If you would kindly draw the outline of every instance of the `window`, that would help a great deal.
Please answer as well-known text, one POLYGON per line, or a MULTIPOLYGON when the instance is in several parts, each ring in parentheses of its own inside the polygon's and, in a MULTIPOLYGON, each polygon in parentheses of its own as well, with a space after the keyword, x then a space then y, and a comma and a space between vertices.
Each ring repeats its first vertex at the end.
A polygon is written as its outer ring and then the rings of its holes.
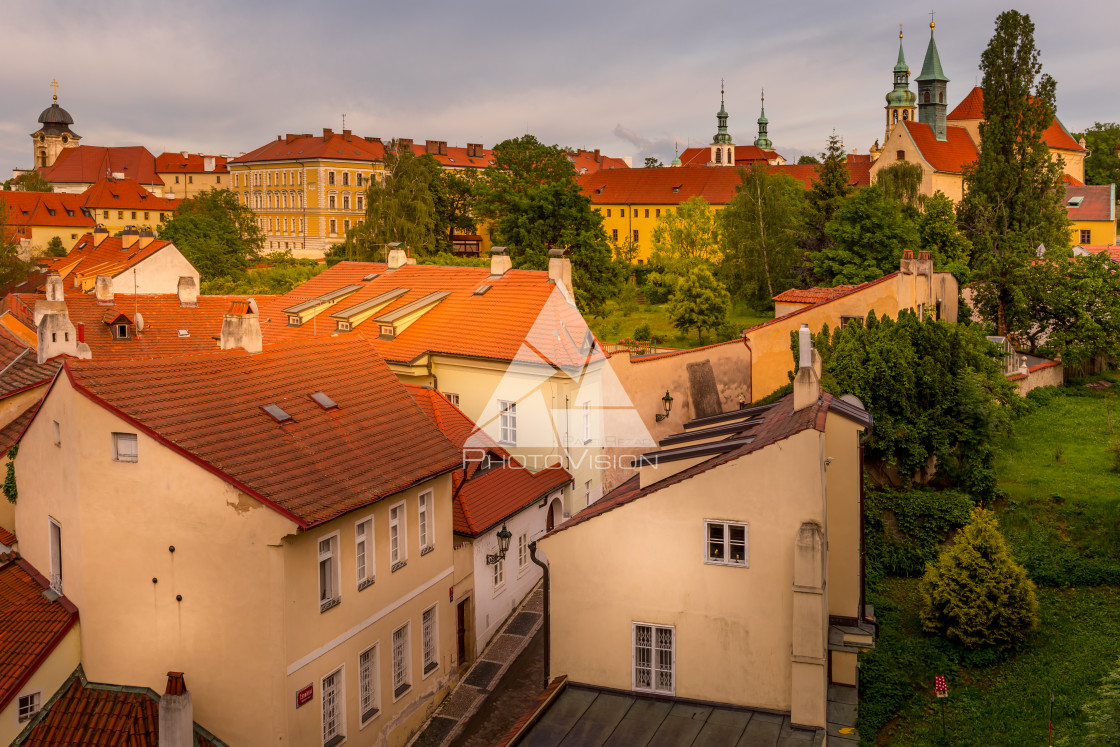
POLYGON ((194 184, 193 183, 193 175, 188 175, 188 183, 194 184))
POLYGON ((508 401, 499 401, 499 442, 503 444, 516 445, 517 434, 516 433, 517 424, 516 419, 516 402, 508 401))
POLYGON ((660 209, 656 209, 655 212, 655 217, 659 218, 661 215, 661 211, 660 209))
POLYGON ((633 232, 633 242, 638 244, 639 240, 639 233, 638 229, 634 229, 633 232))
POLYGON ((530 560, 530 555, 528 549, 528 542, 527 533, 521 533, 518 537, 518 568, 520 574, 528 565, 530 560))
POLYGON ((893 113, 893 124, 897 124, 899 120, 899 114, 898 110, 894 110, 893 113))
POLYGON ((591 404, 589 401, 584 403, 583 408, 583 421, 584 443, 586 444, 591 442, 592 438, 591 404))
POLYGON ((841 316, 840 323, 840 327, 843 328, 851 324, 856 324, 862 326, 864 317, 860 316, 841 316))
POLYGON ((909 121, 909 111, 905 110, 904 109, 902 117, 904 121, 909 121))
POLYGON ((906 161, 906 155, 904 150, 898 150, 896 153, 896 161, 906 161))
POLYGON ((302 324, 302 320, 301 316, 297 315, 288 315, 288 326, 299 326, 302 324))
POLYGON ((931 100, 930 93, 928 90, 924 92, 924 103, 930 103, 931 100))
POLYGON ((616 244, 618 241, 618 229, 612 229, 612 239, 616 244))
POLYGON ((350 331, 352 327, 350 321, 339 320, 337 323, 337 331, 341 332, 350 331))
POLYGON ((179 184, 180 182, 180 178, 177 174, 175 177, 175 184, 179 184))
POLYGON ((1078 241, 1082 244, 1087 244, 1091 243, 1091 230, 1082 229, 1079 232, 1080 237, 1078 241))
POLYGON ((647 218, 649 217, 649 209, 644 209, 644 217, 647 218))
POLYGON ((460 399, 459 398, 459 394, 455 393, 444 393, 444 395, 449 402, 455 406, 459 406, 460 399))
POLYGON ((336 196, 331 194, 328 198, 328 206, 331 210, 336 208, 336 196))
POLYGON ((328 185, 334 186, 335 182, 335 172, 329 171, 327 174, 327 179, 328 185))
POLYGON ((620 217, 625 217, 626 213, 625 209, 620 209, 620 217))
POLYGON ((61 530, 60 523, 51 517, 48 517, 49 523, 50 581, 50 588, 59 594, 63 593, 63 577, 61 543, 61 530))
POLYGON ((371 517, 357 523, 355 527, 355 548, 356 578, 358 591, 363 590, 374 583, 375 577, 373 534, 373 519, 371 517))
POLYGON ((726 565, 748 566, 747 524, 715 521, 705 521, 707 539, 705 561, 706 563, 726 565))
POLYGON ((144 214, 144 220, 149 220, 149 211, 145 211, 144 214))
POLYGON ((344 728, 345 720, 344 714, 345 702, 343 691, 343 684, 342 669, 340 668, 322 679, 322 709, 323 743, 325 747, 332 747, 345 740, 344 728))
POLYGON ((124 212, 123 210, 118 210, 117 212, 117 216, 118 220, 123 220, 123 216, 124 212))
POLYGON ((329 222, 329 233, 333 235, 337 233, 337 225, 335 219, 331 219, 329 222))
POLYGON ((360 210, 364 209, 364 200, 363 195, 356 195, 356 209, 360 210))
POLYGON ((360 718, 363 726, 378 715, 379 711, 378 693, 379 673, 378 646, 376 644, 359 655, 359 697, 360 718))
POLYGON ((350 180, 349 178, 350 176, 349 172, 342 172, 342 186, 349 186, 350 180))
POLYGON ((410 689, 409 654, 409 624, 407 623, 393 632, 392 639, 393 677, 394 701, 398 699, 410 689))
POLYGON ((674 694, 675 653, 674 644, 674 628, 638 623, 633 623, 633 686, 634 690, 674 694))
POLYGON ((611 217, 611 209, 608 208, 606 211, 606 217, 611 217))
POLYGON ((338 534, 336 533, 318 540, 319 590, 320 612, 323 612, 339 604, 340 600, 338 577, 338 534))
POLYGON ((432 538, 433 540, 434 530, 432 524, 432 511, 433 493, 429 491, 421 494, 418 499, 418 516, 420 552, 421 556, 426 554, 433 549, 432 538))
POLYGON ((350 194, 346 194, 342 196, 342 205, 343 209, 350 210, 350 194))
POLYGON ((407 554, 405 505, 403 501, 390 509, 390 552, 391 572, 397 571, 406 564, 407 554))
POLYGON ((715 161, 717 164, 722 163, 722 149, 717 148, 715 151, 715 161))
POLYGON ((104 210, 103 213, 103 219, 109 219, 109 212, 108 210, 104 210))
POLYGON ((123 462, 132 462, 134 463, 138 461, 138 439, 137 434, 131 433, 113 433, 112 437, 114 461, 123 462))
POLYGON ((53 421, 53 425, 54 445, 59 446, 61 445, 60 424, 57 420, 53 421))
POLYGON ((356 185, 358 187, 363 187, 363 175, 360 171, 355 175, 356 185))
POLYGON ((438 668, 439 664, 438 641, 438 621, 437 616, 438 606, 432 606, 422 612, 422 643, 423 673, 425 677, 438 668))
POLYGON ((29 721, 38 713, 42 706, 42 691, 36 691, 19 696, 17 711, 17 723, 25 723, 29 721))
POLYGON ((504 585, 504 558, 492 565, 493 587, 495 591, 500 590, 504 585))
POLYGON ((137 217, 137 211, 131 211, 131 219, 135 220, 137 217))

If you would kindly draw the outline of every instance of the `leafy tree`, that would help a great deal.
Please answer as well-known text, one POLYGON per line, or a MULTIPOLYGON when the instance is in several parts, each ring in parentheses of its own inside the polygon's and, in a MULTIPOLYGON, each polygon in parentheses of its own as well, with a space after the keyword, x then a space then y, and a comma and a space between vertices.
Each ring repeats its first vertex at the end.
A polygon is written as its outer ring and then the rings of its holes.
POLYGON ((971 242, 960 232, 953 203, 944 193, 939 190, 923 201, 922 210, 917 219, 919 243, 922 249, 930 251, 936 269, 953 271, 959 280, 966 279, 971 250, 971 242))
POLYGON ((1085 183, 1094 185, 1120 184, 1120 123, 1096 123, 1078 136, 1084 138, 1090 154, 1085 161, 1085 183))
POLYGON ((697 331, 699 341, 703 342, 703 331, 718 329, 728 324, 731 301, 730 295, 724 286, 717 281, 708 267, 700 265, 693 268, 679 282, 675 291, 668 301, 667 308, 671 324, 683 333, 693 328, 697 331))
POLYGON ((653 265, 682 276, 699 263, 712 264, 719 259, 718 228, 715 210, 701 196, 694 196, 679 204, 676 210, 666 210, 656 221, 652 234, 652 251, 650 261, 653 265))
POLYGON ((264 245, 264 236, 253 212, 239 202, 236 194, 227 189, 212 189, 180 202, 173 215, 159 227, 160 238, 172 241, 204 278, 229 277, 242 276, 250 263, 258 258, 264 245))
POLYGON ((998 15, 995 33, 981 57, 984 97, 980 135, 983 146, 977 162, 965 170, 966 193, 958 211, 963 230, 972 243, 977 305, 987 319, 994 321, 999 335, 1029 329, 1032 323, 1025 311, 1027 268, 1039 244, 1057 255, 1069 251, 1070 241, 1060 163, 1052 159, 1041 135, 1054 121, 1056 81, 1042 73, 1033 37, 1034 25, 1029 16, 1013 10, 998 15))
POLYGON ((826 151, 820 154, 821 166, 818 170, 818 177, 807 194, 809 205, 805 231, 801 238, 801 242, 805 255, 804 262, 807 270, 813 263, 813 255, 831 245, 831 240, 827 234, 826 227, 844 200, 851 192, 845 153, 839 137, 834 133, 829 137, 826 151))
POLYGON ((994 513, 978 507, 973 510, 972 522, 959 533, 953 545, 943 552, 936 564, 929 564, 919 586, 922 602, 920 614, 924 631, 973 649, 984 647, 1010 647, 1020 642, 1040 624, 1034 584, 1028 577, 1025 569, 1014 560, 1001 533, 994 513))
POLYGON ((0 287, 21 281, 27 278, 32 269, 32 264, 21 257, 20 252, 20 242, 15 233, 7 222, 9 212, 4 200, 0 197, 0 287))
POLYGON ((63 257, 67 255, 68 251, 59 236, 54 236, 48 243, 44 253, 45 256, 54 257, 63 257))
POLYGON ((910 208, 917 208, 921 202, 920 192, 923 173, 921 168, 918 164, 905 161, 899 161, 888 167, 883 169, 878 173, 877 181, 883 188, 885 194, 910 208))
POLYGON ((915 224, 900 202, 886 195, 880 183, 859 190, 843 201, 825 230, 831 244, 814 255, 814 269, 817 277, 831 284, 857 284, 873 280, 897 269, 904 249, 912 249, 918 244, 918 234, 915 224))
POLYGON ((316 275, 324 269, 325 265, 312 259, 294 259, 289 252, 275 252, 262 257, 264 267, 256 268, 236 277, 218 277, 205 280, 201 283, 200 292, 204 295, 281 295, 316 275))
POLYGON ((54 192, 54 188, 52 184, 45 179, 38 171, 32 170, 23 173, 5 183, 5 189, 10 189, 14 191, 37 192, 54 192))
POLYGON ((1113 747, 1120 743, 1120 660, 1115 668, 1107 674, 1097 691, 1096 698, 1083 706, 1083 710, 1086 716, 1086 732, 1083 744, 1093 747, 1113 747))
POLYGON ((613 245, 614 256, 617 261, 627 264, 632 264, 639 254, 639 245, 630 238, 628 238, 618 243, 613 245))
POLYGON ((664 166, 660 159, 650 156, 645 158, 644 168, 660 168, 664 166))
POLYGON ((806 154, 800 156, 797 162, 798 165, 811 164, 820 164, 820 161, 815 157, 811 155, 806 154))
POLYGON ((451 252, 454 233, 473 234, 479 229, 474 215, 475 209, 475 187, 478 181, 478 174, 474 172, 439 169, 433 185, 433 194, 437 223, 443 227, 444 238, 438 242, 443 251, 451 252))
POLYGON ((797 181, 787 175, 770 173, 760 163, 749 170, 742 169, 742 179, 733 198, 719 214, 719 237, 723 260, 721 267, 739 294, 750 297, 757 302, 769 304, 774 295, 792 286, 799 256, 797 239, 803 227, 807 205, 804 188, 797 181))

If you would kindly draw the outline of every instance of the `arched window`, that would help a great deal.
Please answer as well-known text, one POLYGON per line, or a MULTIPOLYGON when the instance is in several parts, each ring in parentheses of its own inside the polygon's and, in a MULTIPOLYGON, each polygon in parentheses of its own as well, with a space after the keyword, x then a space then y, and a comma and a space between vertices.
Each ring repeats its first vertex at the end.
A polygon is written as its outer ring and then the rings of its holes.
POLYGON ((944 102, 944 92, 939 92, 938 96, 939 102, 943 104, 944 102))
POLYGON ((722 163, 722 149, 718 148, 715 151, 715 163, 722 163))
POLYGON ((898 124, 899 118, 898 111, 894 109, 893 116, 893 120, 894 124, 898 124))
POLYGON ((904 110, 903 113, 902 117, 905 122, 909 119, 909 114, 908 110, 904 110))
POLYGON ((930 103, 931 99, 930 93, 928 90, 924 92, 924 103, 930 103))

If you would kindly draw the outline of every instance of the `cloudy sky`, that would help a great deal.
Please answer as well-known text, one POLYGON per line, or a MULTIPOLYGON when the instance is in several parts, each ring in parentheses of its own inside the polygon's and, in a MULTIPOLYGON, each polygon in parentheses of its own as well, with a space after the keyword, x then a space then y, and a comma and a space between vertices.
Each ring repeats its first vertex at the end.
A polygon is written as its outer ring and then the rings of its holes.
MULTIPOLYGON (((672 158, 674 145, 706 144, 714 133, 721 77, 725 78, 731 130, 737 144, 754 141, 760 89, 765 86, 771 140, 786 158, 819 151, 834 129, 849 148, 864 152, 883 132, 883 106, 897 52, 898 23, 904 24, 907 60, 916 77, 929 39, 929 9, 907 3, 868 0, 857 3, 818 0, 635 2, 573 0, 567 3, 423 0, 408 2, 344 2, 104 0, 98 2, 5 0, 4 66, 0 66, 4 104, 0 112, 0 173, 31 165, 31 138, 39 112, 50 103, 50 80, 59 80, 59 100, 87 145, 144 145, 154 153, 182 150, 237 155, 287 132, 316 132, 345 125, 361 135, 483 143, 487 146, 529 131, 544 141, 624 156, 672 158)), ((1032 14, 1044 71, 1057 79, 1059 116, 1073 132, 1095 121, 1120 121, 1114 59, 1120 2, 1092 0, 1073 7, 1033 0, 1017 9, 1032 14)), ((979 58, 1005 5, 978 0, 952 0, 935 8, 938 45, 953 105, 977 82, 979 58)))

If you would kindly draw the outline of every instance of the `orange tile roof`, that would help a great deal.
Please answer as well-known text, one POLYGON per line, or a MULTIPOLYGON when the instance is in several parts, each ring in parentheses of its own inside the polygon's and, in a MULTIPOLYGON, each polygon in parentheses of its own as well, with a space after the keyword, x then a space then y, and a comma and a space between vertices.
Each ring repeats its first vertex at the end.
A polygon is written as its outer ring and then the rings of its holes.
MULTIPOLYGON (((383 161, 386 145, 376 138, 356 136, 345 130, 340 133, 326 128, 323 135, 298 134, 282 136, 254 150, 230 160, 229 164, 238 164, 268 161, 288 161, 304 159, 327 159, 365 161, 383 161)), ((467 147, 444 145, 444 153, 436 152, 431 154, 443 167, 484 168, 493 164, 492 150, 480 148, 476 151, 469 151, 467 147)), ((428 152, 427 142, 413 142, 411 150, 418 156, 428 152)))
POLYGON ((67 255, 50 261, 47 267, 48 271, 58 273, 64 278, 74 275, 89 277, 104 275, 115 277, 172 244, 168 240, 154 239, 142 248, 143 238, 130 245, 128 250, 123 249, 123 240, 120 236, 103 238, 99 245, 95 246, 93 233, 87 233, 81 237, 67 255))
POLYGON ((414 401, 367 340, 352 336, 265 346, 264 352, 251 355, 240 349, 171 358, 122 361, 66 361, 64 369, 77 390, 196 463, 306 528, 372 503, 461 465, 461 456, 414 401), (280 423, 262 408, 276 404, 291 416, 291 422, 280 423), (338 404, 326 411, 309 396, 321 390, 338 404))
POLYGON ((1107 252, 1112 261, 1120 263, 1120 246, 1114 245, 1088 245, 1078 244, 1080 248, 1091 254, 1095 254, 1107 252))
MULTIPOLYGON (((1072 136, 1056 116, 1043 133, 1043 140, 1051 148, 1083 152, 1087 151, 1072 136)), ((947 120, 983 120, 983 89, 976 85, 965 98, 948 116, 947 120)))
MULTIPOLYGON (((489 268, 406 265, 392 272, 382 263, 341 262, 273 301, 260 304, 261 324, 265 343, 339 334, 329 314, 356 305, 396 289, 408 289, 368 320, 353 328, 357 333, 365 330, 380 354, 391 363, 411 363, 429 353, 504 361, 545 361, 556 366, 577 367, 603 356, 601 348, 577 310, 542 271, 510 270, 500 277, 492 279, 489 268), (435 292, 450 294, 391 340, 373 339, 379 335, 376 317, 393 312, 435 292), (288 326, 288 317, 283 310, 297 303, 318 297, 351 284, 361 288, 337 305, 297 327, 288 326), (482 285, 491 287, 483 296, 474 294, 482 285), (580 345, 586 341, 595 341, 593 350, 580 345), (377 275, 371 281, 362 280, 369 275, 377 275)), ((599 173, 629 173, 623 170, 599 173)))
POLYGON ((155 196, 139 183, 131 179, 103 178, 90 186, 82 193, 83 203, 87 209, 93 210, 116 209, 173 212, 181 201, 177 199, 168 199, 155 196))
POLYGON ((11 548, 16 542, 16 535, 10 531, 1 526, 0 527, 0 542, 11 548))
POLYGON ((795 316, 827 304, 835 300, 855 293, 895 278, 900 275, 898 270, 877 279, 853 286, 847 286, 847 290, 836 294, 829 298, 824 298, 816 302, 779 317, 761 323, 745 330, 742 335, 749 339, 751 332, 780 322, 787 321, 795 316))
POLYGON ((6 708, 78 620, 78 611, 65 596, 50 601, 42 593, 49 585, 48 581, 22 558, 14 561, 0 562, 0 712, 6 708))
POLYGON ((80 195, 57 193, 2 191, 0 195, 0 199, 7 207, 7 226, 48 226, 92 228, 96 223, 84 209, 84 202, 80 195))
POLYGON ((0 399, 51 382, 60 365, 58 361, 48 361, 42 364, 37 363, 36 347, 27 345, 8 334, 0 334, 0 399))
POLYGON ((978 159, 978 150, 967 129, 963 127, 951 125, 946 127, 946 141, 937 140, 929 124, 907 120, 902 123, 922 156, 934 170, 949 173, 961 173, 966 165, 973 163, 978 159))
POLYGON ((1068 217, 1072 220, 1093 221, 1116 221, 1114 196, 1115 194, 1114 185, 1082 186, 1066 185, 1065 190, 1065 199, 1068 217), (1080 205, 1076 207, 1069 207, 1069 201, 1076 197, 1082 197, 1080 205))
POLYGON ((155 158, 144 146, 112 147, 80 145, 75 147, 63 149, 52 166, 39 169, 40 174, 48 181, 54 183, 94 183, 116 173, 123 173, 125 177, 146 185, 164 185, 163 180, 155 173, 155 158))
MULTIPOLYGON (((77 745, 92 747, 159 747, 159 695, 149 688, 88 683, 80 665, 55 696, 45 704, 42 711, 29 724, 18 743, 23 747, 70 747, 77 745)), ((218 747, 225 744, 195 723, 193 738, 194 747, 218 747)))
POLYGON ((440 393, 430 388, 406 385, 407 390, 425 413, 464 456, 466 470, 454 473, 453 529, 457 534, 477 537, 519 511, 533 504, 549 493, 570 483, 572 479, 568 471, 559 466, 548 467, 532 473, 481 430, 463 413, 440 393), (502 465, 479 473, 482 452, 490 452, 503 461, 502 465))
POLYGON ((856 287, 855 285, 838 285, 834 287, 814 287, 802 289, 791 288, 773 297, 773 302, 786 303, 794 303, 813 304, 823 300, 830 300, 845 294, 856 287))
POLYGON ((966 96, 947 116, 947 120, 979 120, 983 119, 983 89, 979 86, 975 86, 966 96))
MULTIPOLYGON (((758 163, 764 163, 779 157, 776 151, 769 149, 764 149, 754 145, 735 145, 735 166, 747 166, 758 163)), ((691 167, 706 166, 711 162, 712 146, 688 147, 678 155, 682 167, 691 167)))
POLYGON ((229 159, 224 156, 207 156, 200 154, 196 154, 176 152, 165 152, 156 158, 156 164, 155 169, 157 173, 187 173, 191 174, 206 173, 228 173, 227 163, 229 159), (205 162, 207 158, 214 158, 214 168, 210 171, 205 170, 205 162))
MULTIPOLYGON (((0 456, 6 455, 9 449, 19 441, 24 431, 38 410, 42 400, 38 400, 6 425, 0 428, 0 456)), ((0 541, 4 541, 3 532, 0 530, 0 541)), ((4 542, 10 545, 12 542, 4 542)))
POLYGON ((629 164, 621 158, 612 157, 603 155, 597 150, 589 151, 582 149, 565 153, 568 159, 574 166, 577 175, 592 173, 604 169, 623 169, 630 168, 629 164))

